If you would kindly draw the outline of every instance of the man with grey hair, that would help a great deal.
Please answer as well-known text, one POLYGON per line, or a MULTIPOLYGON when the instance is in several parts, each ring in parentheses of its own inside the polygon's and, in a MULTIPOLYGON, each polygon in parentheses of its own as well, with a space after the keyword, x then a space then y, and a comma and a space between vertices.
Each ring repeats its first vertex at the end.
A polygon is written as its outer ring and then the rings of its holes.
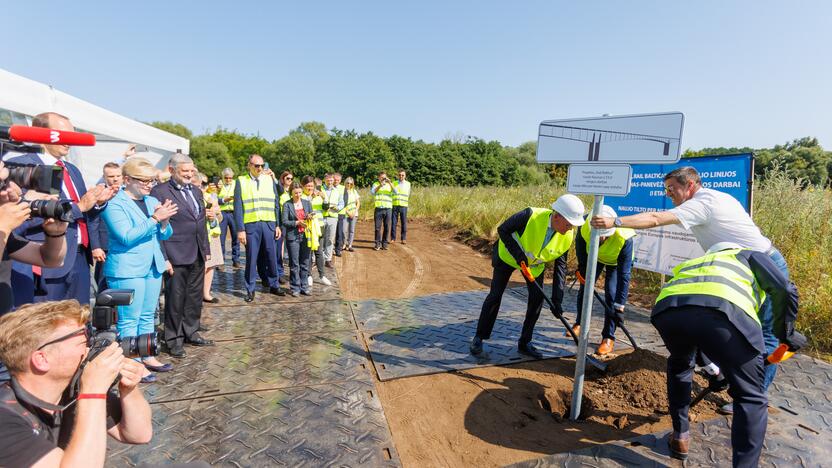
POLYGON ((240 246, 238 238, 239 227, 236 223, 236 219, 234 213, 234 194, 237 184, 234 176, 234 172, 229 166, 222 170, 222 179, 219 185, 218 199, 223 216, 220 224, 221 228, 220 241, 223 254, 225 256, 226 239, 226 235, 230 230, 232 263, 234 268, 241 268, 240 257, 240 246))
POLYGON ((169 200, 179 207, 177 214, 170 218, 169 222, 173 230, 172 237, 160 243, 166 259, 165 304, 165 339, 170 355, 177 358, 185 356, 184 343, 199 346, 213 346, 213 341, 202 338, 199 334, 202 307, 205 261, 210 259, 210 249, 207 235, 205 202, 199 186, 192 184, 196 176, 196 169, 192 159, 185 154, 177 153, 170 158, 168 169, 171 175, 170 180, 153 188, 150 194, 161 202, 169 200))

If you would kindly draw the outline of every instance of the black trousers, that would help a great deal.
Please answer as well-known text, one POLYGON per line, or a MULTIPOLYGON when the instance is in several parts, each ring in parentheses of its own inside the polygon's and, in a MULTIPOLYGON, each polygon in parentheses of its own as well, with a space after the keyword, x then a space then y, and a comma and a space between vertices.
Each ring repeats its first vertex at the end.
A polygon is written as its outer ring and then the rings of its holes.
POLYGON ((407 215, 408 207, 404 206, 394 206, 392 210, 392 218, 391 239, 395 241, 396 237, 396 232, 399 219, 401 223, 401 240, 405 241, 407 236, 407 215))
POLYGON ((390 228, 392 216, 392 208, 375 208, 374 214, 375 236, 375 247, 385 247, 388 245, 390 236, 390 228))
MULTIPOLYGON (((516 269, 502 262, 494 264, 493 274, 489 293, 484 301, 478 322, 476 336, 483 339, 490 338, 499 310, 502 297, 512 274, 516 269)), ((539 317, 544 298, 542 292, 531 284, 527 282, 528 297, 527 310, 520 338, 518 344, 525 345, 532 340, 534 328, 539 317)), ((543 286, 544 275, 542 273, 534 280, 538 285, 543 286)))
POLYGON ((767 424, 767 396, 763 387, 764 377, 764 357, 758 348, 762 346, 762 329, 759 336, 746 337, 730 322, 724 313, 714 309, 694 306, 686 306, 666 310, 651 318, 653 324, 660 334, 670 354, 667 366, 667 383, 669 406, 674 431, 685 432, 689 430, 688 410, 691 399, 691 385, 696 354, 698 349, 720 367, 730 385, 728 392, 733 399, 732 442, 734 466, 756 467, 762 450, 767 424))
POLYGON ((341 254, 342 250, 345 245, 345 231, 344 233, 346 215, 338 215, 338 221, 336 230, 335 249, 335 254, 341 254))
POLYGON ((199 329, 202 307, 205 261, 197 255, 197 260, 190 265, 173 266, 173 275, 165 274, 165 340, 169 348, 180 347, 199 329))

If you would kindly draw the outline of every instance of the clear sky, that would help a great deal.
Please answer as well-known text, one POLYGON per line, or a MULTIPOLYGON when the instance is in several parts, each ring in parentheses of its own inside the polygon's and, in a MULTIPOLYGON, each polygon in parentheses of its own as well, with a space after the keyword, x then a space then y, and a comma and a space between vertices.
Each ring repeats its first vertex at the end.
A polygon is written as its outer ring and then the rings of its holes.
POLYGON ((832 1, 500 1, 333 1, 329 2, 103 1, 50 1, 4 3, 2 25, 5 38, 0 68, 40 81, 111 110, 142 121, 167 120, 183 123, 199 134, 221 126, 274 139, 284 135, 304 120, 318 120, 332 127, 437 141, 449 135, 471 135, 512 145, 535 139, 539 121, 547 119, 678 110, 687 115, 682 147, 731 146, 767 147, 803 136, 817 136, 828 149, 832 143, 832 1))

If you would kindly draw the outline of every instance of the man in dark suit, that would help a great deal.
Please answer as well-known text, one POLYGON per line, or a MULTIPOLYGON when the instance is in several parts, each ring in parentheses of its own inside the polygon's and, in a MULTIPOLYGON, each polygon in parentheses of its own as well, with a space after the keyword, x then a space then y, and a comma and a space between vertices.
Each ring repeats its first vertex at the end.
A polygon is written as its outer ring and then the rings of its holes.
MULTIPOLYGON (((103 274, 103 268, 106 258, 109 245, 109 234, 105 222, 98 222, 98 228, 90 231, 92 245, 98 246, 92 250, 92 257, 95 262, 94 273, 94 279, 96 283, 98 292, 107 289, 106 279, 103 274)), ((109 162, 104 165, 102 181, 108 187, 116 187, 118 191, 122 187, 123 180, 121 168, 118 163, 113 162, 109 162)))
MULTIPOLYGON (((88 191, 79 169, 66 160, 71 148, 65 145, 43 145, 43 154, 28 154, 12 159, 14 163, 59 165, 64 169, 64 181, 59 199, 71 202, 73 219, 66 231, 67 250, 63 265, 57 268, 42 268, 22 263, 14 262, 11 281, 14 291, 15 307, 26 303, 70 299, 76 299, 82 304, 90 304, 90 266, 92 262, 92 250, 97 248, 97 236, 90 236, 90 231, 98 228, 97 214, 103 209, 107 201, 116 193, 116 189, 97 186, 88 191)), ((68 117, 52 112, 35 115, 32 126, 65 131, 75 131, 68 117)), ((45 236, 41 218, 28 221, 14 231, 31 241, 44 242, 45 236)), ((29 199, 41 198, 45 196, 29 190, 23 198, 29 199)))
POLYGON ((174 234, 162 243, 162 249, 167 261, 167 269, 165 281, 165 340, 172 357, 185 357, 184 344, 188 343, 197 346, 209 346, 214 344, 212 340, 205 339, 198 334, 202 307, 205 261, 211 258, 206 226, 205 202, 200 188, 191 183, 197 171, 191 158, 178 152, 171 157, 168 168, 171 174, 170 180, 153 188, 150 194, 161 202, 170 200, 179 207, 178 213, 169 219, 174 234))

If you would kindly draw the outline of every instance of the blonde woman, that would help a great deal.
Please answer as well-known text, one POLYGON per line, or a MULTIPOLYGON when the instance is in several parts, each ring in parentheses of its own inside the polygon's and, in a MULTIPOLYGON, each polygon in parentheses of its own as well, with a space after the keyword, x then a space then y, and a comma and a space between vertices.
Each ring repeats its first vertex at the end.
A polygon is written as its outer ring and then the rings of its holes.
POLYGON ((208 235, 210 250, 210 259, 206 260, 203 290, 203 301, 209 303, 218 303, 219 299, 211 296, 212 283, 215 270, 224 264, 224 258, 220 241, 222 214, 219 203, 216 186, 208 183, 208 177, 204 174, 200 172, 197 176, 200 181, 194 181, 195 184, 201 184, 206 204, 206 216, 208 235))
POLYGON ((356 224, 360 206, 360 197, 356 188, 352 177, 345 178, 344 199, 346 215, 344 222, 345 241, 346 243, 344 250, 355 252, 352 245, 354 240, 356 224))

